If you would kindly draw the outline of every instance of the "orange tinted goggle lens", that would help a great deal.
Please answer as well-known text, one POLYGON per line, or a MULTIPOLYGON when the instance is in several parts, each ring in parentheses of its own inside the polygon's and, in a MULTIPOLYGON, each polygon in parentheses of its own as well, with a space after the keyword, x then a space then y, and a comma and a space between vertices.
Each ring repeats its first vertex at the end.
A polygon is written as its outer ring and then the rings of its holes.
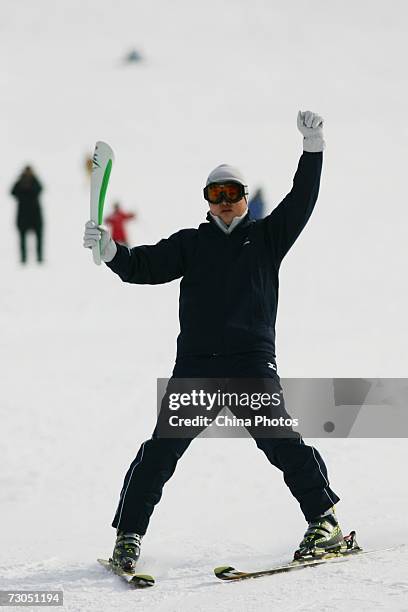
POLYGON ((230 183, 221 184, 213 183, 207 186, 204 191, 204 195, 207 201, 211 203, 217 204, 224 200, 231 203, 235 203, 239 201, 244 195, 244 187, 238 183, 234 183, 230 182, 230 183))

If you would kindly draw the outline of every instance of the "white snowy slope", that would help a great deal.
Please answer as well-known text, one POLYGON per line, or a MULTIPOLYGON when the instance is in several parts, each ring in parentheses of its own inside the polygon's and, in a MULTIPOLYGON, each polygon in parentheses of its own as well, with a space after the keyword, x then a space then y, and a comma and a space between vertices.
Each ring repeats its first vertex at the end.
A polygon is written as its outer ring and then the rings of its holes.
POLYGON ((143 543, 140 571, 154 573, 158 584, 150 590, 133 592, 96 563, 97 557, 110 555, 115 534, 110 525, 126 468, 155 424, 156 377, 170 374, 176 348, 178 283, 157 287, 126 286, 104 266, 96 267, 82 245, 83 224, 88 219, 88 188, 82 161, 98 139, 111 143, 117 158, 108 194, 108 207, 116 197, 140 217, 130 228, 133 244, 152 243, 180 228, 197 226, 206 212, 200 191, 208 171, 221 162, 237 164, 247 175, 250 186, 263 185, 271 208, 289 191, 302 146, 295 122, 298 109, 312 109, 324 115, 327 146, 319 203, 309 225, 282 267, 277 343, 280 376, 407 376, 406 175, 407 146, 406 3, 378 1, 306 2, 292 3, 262 0, 150 1, 2 0, 0 21, 2 161, 0 171, 3 222, 0 237, 0 360, 0 589, 64 589, 65 611, 235 611, 408 610, 406 439, 313 439, 327 461, 334 490, 343 498, 336 509, 344 530, 357 529, 359 543, 367 549, 397 548, 333 565, 236 584, 219 583, 212 575, 213 567, 227 563, 243 569, 260 569, 289 559, 305 528, 304 520, 278 473, 249 440, 195 440, 165 491, 143 543), (46 220, 46 263, 40 268, 32 260, 23 270, 17 262, 17 237, 13 226, 15 205, 7 191, 25 163, 31 163, 46 187, 42 199, 46 220), (145 57, 140 64, 126 65, 121 60, 134 47, 145 57))

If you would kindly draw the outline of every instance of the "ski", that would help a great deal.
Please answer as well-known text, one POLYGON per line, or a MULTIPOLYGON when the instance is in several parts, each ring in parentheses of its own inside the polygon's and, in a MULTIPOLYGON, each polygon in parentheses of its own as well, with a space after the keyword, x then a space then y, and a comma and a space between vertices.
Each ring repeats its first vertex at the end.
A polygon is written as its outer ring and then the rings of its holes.
POLYGON ((358 546, 355 537, 355 533, 353 530, 349 535, 344 537, 344 547, 339 551, 327 553, 319 557, 307 557, 295 560, 285 564, 276 566, 265 570, 250 572, 240 571, 231 566, 221 566, 214 569, 214 573, 217 578, 226 581, 237 581, 282 573, 311 566, 321 565, 328 562, 338 562, 343 561, 352 556, 358 554, 366 553, 375 551, 365 551, 358 546))
POLYGON ((150 587, 155 584, 155 579, 151 575, 135 573, 135 574, 125 572, 111 562, 111 560, 97 559, 97 560, 101 565, 121 578, 128 584, 134 588, 140 589, 150 587))
MULTIPOLYGON (((103 221, 103 211, 106 193, 112 167, 114 160, 114 154, 110 146, 106 142, 98 141, 95 146, 92 162, 91 187, 90 208, 90 218, 97 225, 101 225, 103 221)), ((100 244, 97 244, 92 250, 94 262, 98 265, 101 265, 100 244)))

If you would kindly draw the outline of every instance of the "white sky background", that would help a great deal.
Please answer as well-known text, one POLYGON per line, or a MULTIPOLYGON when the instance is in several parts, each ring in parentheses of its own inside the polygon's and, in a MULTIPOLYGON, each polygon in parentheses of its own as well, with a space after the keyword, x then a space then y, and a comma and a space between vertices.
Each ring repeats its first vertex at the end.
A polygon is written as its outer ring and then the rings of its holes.
MULTIPOLYGON (((14 205, 5 192, 25 161, 33 162, 46 187, 43 200, 47 222, 48 261, 79 259, 82 221, 88 217, 85 181, 82 170, 83 156, 98 138, 109 140, 118 155, 107 202, 118 196, 128 208, 138 209, 141 223, 133 228, 134 243, 153 242, 181 227, 197 225, 205 215, 200 189, 210 168, 225 161, 241 166, 252 186, 263 185, 272 209, 290 188, 302 143, 295 126, 298 108, 316 110, 324 116, 327 145, 319 203, 310 224, 282 267, 277 352, 282 373, 290 375, 336 375, 403 376, 406 359, 406 313, 408 305, 406 274, 406 244, 407 211, 405 185, 407 155, 406 2, 248 2, 244 1, 170 2, 28 2, 2 1, 0 41, 3 66, 0 82, 2 104, 1 131, 7 146, 0 173, 3 192, 3 219, 12 221, 14 205), (134 46, 144 54, 144 64, 124 67, 120 59, 134 46)), ((2 267, 15 259, 15 237, 6 222, 1 248, 2 267)), ((169 324, 173 326, 175 312, 168 312, 169 324)), ((164 288, 163 296, 178 290, 164 288)))

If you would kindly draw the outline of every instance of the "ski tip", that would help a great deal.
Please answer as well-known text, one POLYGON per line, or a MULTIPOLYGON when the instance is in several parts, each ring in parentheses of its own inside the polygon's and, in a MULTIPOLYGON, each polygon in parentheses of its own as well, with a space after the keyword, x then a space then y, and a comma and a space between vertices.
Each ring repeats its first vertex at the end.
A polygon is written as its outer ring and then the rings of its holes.
POLYGON ((214 573, 216 574, 220 573, 224 573, 225 571, 229 571, 235 569, 230 566, 226 566, 221 566, 214 568, 214 573))
POLYGON ((151 575, 139 574, 135 574, 132 578, 131 582, 135 584, 138 588, 142 588, 154 586, 155 582, 155 580, 151 575))
POLYGON ((236 572, 235 568, 225 565, 227 566, 220 566, 215 568, 214 571, 215 576, 219 578, 224 577, 228 575, 232 572, 236 572))

